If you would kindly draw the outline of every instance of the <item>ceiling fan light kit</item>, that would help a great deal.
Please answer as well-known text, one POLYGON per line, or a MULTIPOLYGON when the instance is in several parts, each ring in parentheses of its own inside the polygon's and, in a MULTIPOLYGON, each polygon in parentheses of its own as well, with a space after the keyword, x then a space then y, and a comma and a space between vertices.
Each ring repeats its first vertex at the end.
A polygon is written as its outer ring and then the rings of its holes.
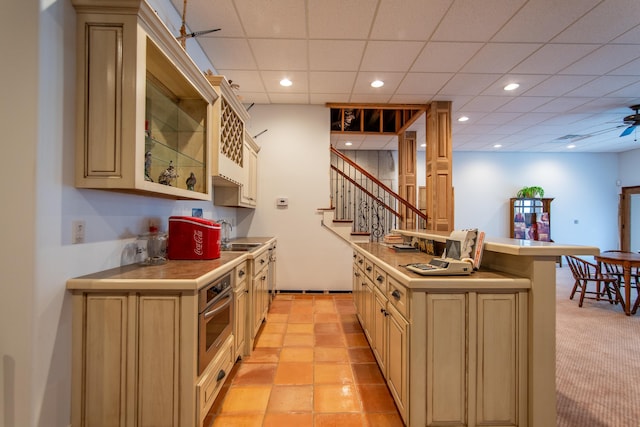
POLYGON ((634 105, 629 108, 635 111, 635 113, 624 118, 623 121, 625 125, 629 125, 620 135, 620 137, 626 136, 631 134, 638 125, 640 125, 640 116, 639 112, 640 108, 640 105, 634 105))

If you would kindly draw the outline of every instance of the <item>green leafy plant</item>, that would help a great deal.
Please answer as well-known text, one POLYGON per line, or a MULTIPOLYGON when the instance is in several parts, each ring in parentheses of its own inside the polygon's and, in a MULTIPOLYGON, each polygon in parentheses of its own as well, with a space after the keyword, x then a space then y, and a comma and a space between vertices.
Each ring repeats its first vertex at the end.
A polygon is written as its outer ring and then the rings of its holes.
POLYGON ((531 186, 529 187, 524 187, 520 189, 517 193, 517 197, 520 198, 527 198, 544 197, 544 190, 542 187, 536 186, 531 186))

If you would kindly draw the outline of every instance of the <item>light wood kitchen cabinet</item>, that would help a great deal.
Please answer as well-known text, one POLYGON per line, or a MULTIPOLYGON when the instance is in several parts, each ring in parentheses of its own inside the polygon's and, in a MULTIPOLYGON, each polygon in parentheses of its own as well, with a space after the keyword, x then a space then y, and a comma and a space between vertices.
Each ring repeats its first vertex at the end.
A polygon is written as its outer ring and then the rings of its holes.
POLYGON ((249 134, 245 131, 244 152, 245 161, 244 166, 244 177, 243 184, 241 188, 241 206, 248 207, 255 207, 257 202, 257 179, 258 153, 260 148, 249 134))
POLYGON ((255 142, 253 138, 245 131, 243 146, 243 158, 241 174, 239 182, 233 182, 227 179, 223 179, 214 177, 215 188, 214 191, 214 204, 222 206, 252 208, 256 208, 257 198, 257 178, 258 154, 260 147, 255 142))
POLYGON ((527 315, 528 293, 524 291, 502 290, 498 292, 462 290, 453 293, 444 291, 413 290, 406 287, 397 274, 391 274, 374 258, 356 249, 353 256, 353 288, 357 314, 376 360, 403 420, 409 426, 433 426, 526 425, 527 351, 527 315))
POLYGON ((75 177, 75 187, 140 193, 179 199, 211 200, 211 173, 209 167, 212 105, 218 96, 207 80, 147 2, 142 0, 124 0, 109 4, 99 0, 71 0, 77 12, 77 123, 75 177))
POLYGON ((147 426, 152 427, 196 425, 196 417, 194 377, 185 373, 195 372, 197 317, 197 300, 195 296, 181 293, 105 292, 99 293, 73 293, 73 333, 74 337, 72 426, 147 426))
POLYGON ((250 335, 250 348, 253 348, 255 338, 267 314, 269 302, 268 285, 268 274, 269 265, 268 261, 269 253, 266 247, 260 252, 255 254, 253 259, 248 262, 251 265, 252 277, 250 293, 251 306, 250 335))
POLYGON ((235 359, 246 356, 248 353, 246 346, 247 324, 248 314, 247 310, 248 306, 248 297, 249 291, 247 283, 248 269, 246 262, 236 267, 235 275, 236 274, 234 289, 234 349, 235 359))
POLYGON ((427 390, 425 403, 428 426, 453 425, 525 425, 527 415, 524 400, 526 395, 527 349, 526 317, 527 294, 523 292, 518 293, 490 294, 469 292, 454 294, 440 294, 430 293, 426 295, 426 318, 427 390))

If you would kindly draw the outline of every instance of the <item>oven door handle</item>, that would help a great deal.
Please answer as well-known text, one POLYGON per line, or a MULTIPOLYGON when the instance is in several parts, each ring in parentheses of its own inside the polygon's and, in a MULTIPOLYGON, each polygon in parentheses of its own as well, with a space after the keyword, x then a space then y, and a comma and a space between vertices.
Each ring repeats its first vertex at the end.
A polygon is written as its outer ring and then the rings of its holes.
POLYGON ((227 300, 228 301, 211 310, 204 313, 203 316, 204 319, 208 319, 212 317, 219 312, 223 310, 228 306, 230 305, 232 300, 231 297, 231 293, 230 291, 226 293, 228 294, 220 297, 218 302, 223 299, 226 298, 227 300))

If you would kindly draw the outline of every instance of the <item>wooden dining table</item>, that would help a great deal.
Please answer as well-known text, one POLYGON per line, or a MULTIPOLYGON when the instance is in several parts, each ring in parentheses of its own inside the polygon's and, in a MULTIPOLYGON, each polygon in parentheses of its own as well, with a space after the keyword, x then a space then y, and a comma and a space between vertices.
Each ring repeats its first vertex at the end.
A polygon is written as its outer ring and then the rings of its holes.
POLYGON ((594 257, 598 264, 599 271, 602 271, 602 263, 617 265, 622 267, 624 280, 624 293, 623 297, 625 304, 625 314, 629 316, 636 313, 638 306, 631 307, 635 304, 631 300, 631 290, 632 286, 631 279, 631 272, 632 268, 640 268, 640 253, 626 252, 613 252, 602 252, 594 257))

